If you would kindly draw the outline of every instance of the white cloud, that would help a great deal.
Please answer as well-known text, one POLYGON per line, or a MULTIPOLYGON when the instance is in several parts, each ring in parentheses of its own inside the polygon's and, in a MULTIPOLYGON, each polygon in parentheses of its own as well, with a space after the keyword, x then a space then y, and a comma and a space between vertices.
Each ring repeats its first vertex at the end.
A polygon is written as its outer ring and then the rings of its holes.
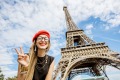
POLYGON ((108 22, 106 23, 110 24, 110 28, 114 27, 118 27, 116 26, 120 25, 119 19, 120 17, 119 18, 120 14, 119 16, 120 12, 120 7, 119 9, 120 0, 115 0, 117 1, 111 0, 108 1, 104 0, 87 0, 89 1, 81 0, 77 0, 75 1, 71 0, 67 0, 69 11, 73 17, 76 21, 74 22, 80 22, 81 20, 85 20, 91 16, 95 17, 99 17, 102 21, 108 22))
POLYGON ((16 70, 12 70, 7 66, 1 66, 2 71, 5 76, 5 78, 12 76, 12 77, 17 75, 17 70, 15 71, 16 70))
POLYGON ((120 70, 110 66, 107 66, 106 71, 107 74, 110 80, 118 80, 118 79, 120 76, 119 77, 120 74, 120 70))
POLYGON ((87 25, 86 28, 85 33, 88 34, 92 34, 93 25, 91 24, 87 25))
POLYGON ((12 55, 8 53, 5 53, 8 51, 6 49, 2 49, 1 51, 0 49, 0 65, 6 65, 13 64, 13 60, 12 62, 13 58, 13 55, 12 55))
POLYGON ((88 31, 90 28, 90 31, 93 27, 93 25, 91 24, 89 25, 87 25, 86 28, 88 31))

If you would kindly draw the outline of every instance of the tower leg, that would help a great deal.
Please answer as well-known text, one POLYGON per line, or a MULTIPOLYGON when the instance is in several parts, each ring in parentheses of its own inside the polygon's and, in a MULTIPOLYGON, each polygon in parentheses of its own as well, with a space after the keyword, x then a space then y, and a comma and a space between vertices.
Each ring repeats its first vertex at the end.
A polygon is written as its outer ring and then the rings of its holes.
POLYGON ((98 65, 94 65, 92 68, 93 72, 94 70, 95 76, 101 76, 101 74, 97 66, 98 65))

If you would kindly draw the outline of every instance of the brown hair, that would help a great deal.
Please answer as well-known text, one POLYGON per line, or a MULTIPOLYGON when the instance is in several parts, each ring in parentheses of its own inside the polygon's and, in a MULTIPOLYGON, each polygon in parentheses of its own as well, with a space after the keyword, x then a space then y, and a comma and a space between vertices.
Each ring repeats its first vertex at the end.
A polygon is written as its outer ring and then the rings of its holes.
MULTIPOLYGON (((32 80, 34 73, 35 66, 37 61, 37 55, 35 54, 34 47, 36 46, 35 42, 36 44, 36 41, 34 41, 30 49, 29 54, 30 60, 28 68, 28 72, 27 72, 25 80, 32 80)), ((50 39, 48 45, 48 46, 46 50, 46 54, 49 50, 50 48, 50 39)))

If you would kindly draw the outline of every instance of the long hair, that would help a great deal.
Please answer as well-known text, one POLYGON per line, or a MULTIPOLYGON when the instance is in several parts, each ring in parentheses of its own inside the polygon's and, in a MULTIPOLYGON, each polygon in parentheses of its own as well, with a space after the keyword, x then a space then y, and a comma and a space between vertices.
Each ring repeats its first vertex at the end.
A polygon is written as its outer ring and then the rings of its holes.
MULTIPOLYGON (((37 61, 37 57, 36 52, 38 51, 34 52, 36 51, 34 50, 36 46, 36 41, 35 39, 29 51, 29 56, 30 60, 28 68, 28 72, 27 72, 25 80, 32 80, 34 74, 35 66, 37 61)), ((49 50, 50 48, 50 39, 48 45, 48 46, 46 50, 46 54, 49 50)), ((38 49, 37 48, 37 50, 38 50, 38 49)))

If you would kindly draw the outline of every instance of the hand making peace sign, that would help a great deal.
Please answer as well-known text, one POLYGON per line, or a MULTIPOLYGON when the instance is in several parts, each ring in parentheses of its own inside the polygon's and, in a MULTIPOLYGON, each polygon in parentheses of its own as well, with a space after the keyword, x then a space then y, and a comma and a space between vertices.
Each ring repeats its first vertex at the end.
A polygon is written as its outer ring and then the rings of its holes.
POLYGON ((16 52, 18 55, 18 59, 17 59, 20 64, 22 64, 22 65, 27 67, 29 63, 29 57, 26 53, 25 55, 24 52, 22 48, 23 47, 20 47, 20 51, 17 51, 19 50, 15 48, 16 52))

